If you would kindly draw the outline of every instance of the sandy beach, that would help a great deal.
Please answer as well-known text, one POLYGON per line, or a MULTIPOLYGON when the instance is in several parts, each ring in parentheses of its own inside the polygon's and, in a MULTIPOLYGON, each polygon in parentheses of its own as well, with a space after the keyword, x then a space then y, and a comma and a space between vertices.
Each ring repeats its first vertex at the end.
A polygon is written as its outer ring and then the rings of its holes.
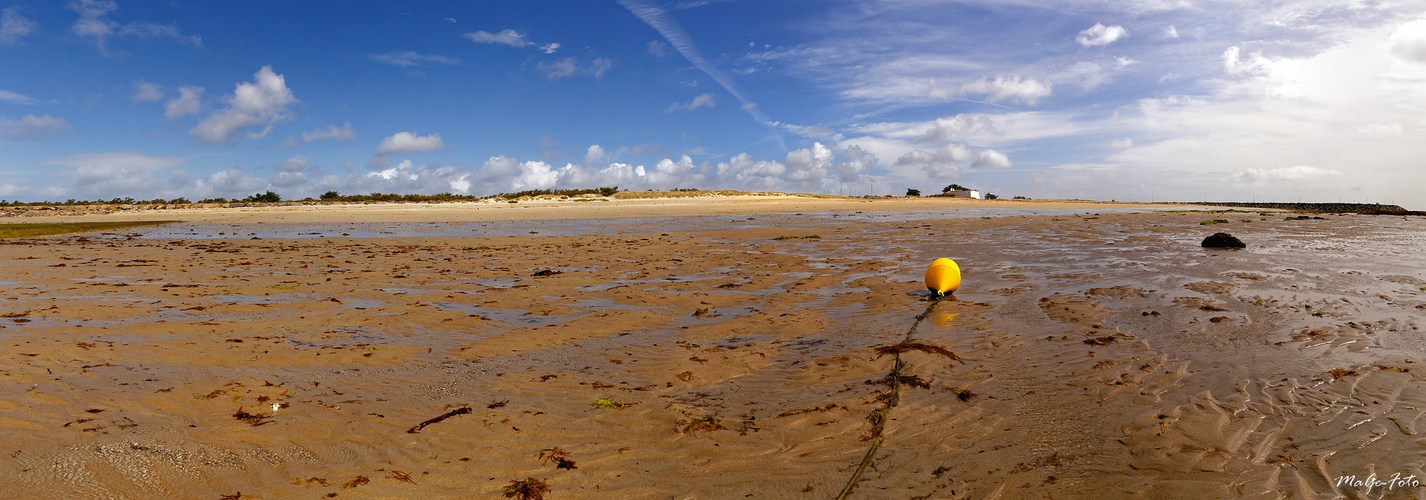
POLYGON ((1338 215, 1295 221, 1278 212, 1205 212, 1203 207, 1066 202, 759 197, 499 204, 310 206, 139 211, 102 215, 15 218, 5 221, 178 220, 183 222, 110 233, 0 240, 0 470, 0 496, 19 498, 496 498, 525 480, 548 488, 545 498, 833 498, 851 487, 849 498, 1393 498, 1426 494, 1419 484, 1344 485, 1342 476, 1422 479, 1426 376, 1420 327, 1426 305, 1426 233, 1418 217, 1338 215), (954 258, 965 281, 951 299, 933 303, 921 282, 924 267, 936 257, 954 258), (1246 250, 1204 250, 1198 242, 1222 230, 1248 243, 1246 250))

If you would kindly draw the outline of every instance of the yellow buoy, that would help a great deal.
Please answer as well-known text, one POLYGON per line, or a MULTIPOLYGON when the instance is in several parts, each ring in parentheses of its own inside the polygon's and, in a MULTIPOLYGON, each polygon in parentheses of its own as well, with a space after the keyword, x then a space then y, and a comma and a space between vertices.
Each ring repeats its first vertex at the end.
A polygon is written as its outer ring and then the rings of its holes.
POLYGON ((940 295, 956 291, 961 283, 961 273, 959 267, 953 260, 946 258, 937 258, 927 269, 925 275, 925 282, 928 289, 940 295))

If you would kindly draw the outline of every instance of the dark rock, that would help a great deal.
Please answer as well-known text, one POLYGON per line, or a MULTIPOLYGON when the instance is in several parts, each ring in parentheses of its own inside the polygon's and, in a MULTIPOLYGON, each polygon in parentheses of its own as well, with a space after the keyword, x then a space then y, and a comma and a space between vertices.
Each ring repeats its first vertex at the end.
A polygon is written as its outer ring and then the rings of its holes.
POLYGON ((1230 234, 1220 232, 1205 238, 1201 244, 1204 248, 1246 248, 1245 243, 1230 234))

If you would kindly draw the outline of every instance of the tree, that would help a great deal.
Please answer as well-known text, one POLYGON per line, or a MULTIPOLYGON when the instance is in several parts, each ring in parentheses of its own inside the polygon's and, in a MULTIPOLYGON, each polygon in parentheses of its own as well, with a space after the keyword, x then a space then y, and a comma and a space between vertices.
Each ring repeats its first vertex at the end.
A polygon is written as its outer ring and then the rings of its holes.
POLYGON ((990 193, 985 194, 985 199, 990 200, 998 199, 999 197, 1000 196, 990 193))
POLYGON ((338 191, 333 190, 329 190, 321 195, 319 199, 325 200, 334 199, 340 197, 338 191))
POLYGON ((243 201, 256 202, 276 202, 281 201, 280 195, 270 190, 263 193, 256 194, 248 197, 243 201))
POLYGON ((942 189, 942 194, 952 191, 968 191, 972 189, 954 183, 942 189))
POLYGON ((914 189, 908 188, 906 193, 906 197, 920 197, 921 193, 918 189, 914 189))

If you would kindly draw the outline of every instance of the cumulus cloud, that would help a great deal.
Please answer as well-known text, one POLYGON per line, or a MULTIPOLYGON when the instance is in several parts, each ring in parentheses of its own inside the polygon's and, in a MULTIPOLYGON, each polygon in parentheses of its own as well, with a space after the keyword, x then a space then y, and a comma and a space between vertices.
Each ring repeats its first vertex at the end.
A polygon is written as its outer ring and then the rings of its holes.
POLYGON ((181 86, 179 89, 179 96, 168 101, 165 105, 165 118, 170 119, 175 119, 184 116, 199 113, 202 107, 201 99, 206 90, 202 87, 186 86, 181 86))
POLYGON ((49 115, 38 116, 27 114, 19 120, 6 125, 2 135, 7 139, 15 141, 30 140, 40 140, 57 133, 69 130, 69 125, 63 118, 49 115))
POLYGON ((753 186, 768 187, 775 186, 777 178, 787 171, 787 167, 781 163, 773 161, 757 160, 747 153, 740 153, 727 161, 718 163, 716 167, 716 176, 724 182, 733 181, 746 186, 753 186))
POLYGON ((1268 169, 1249 168, 1235 174, 1234 179, 1241 182, 1257 185, 1296 181, 1318 177, 1342 175, 1339 171, 1303 165, 1282 167, 1268 169))
POLYGON ((582 75, 592 76, 596 78, 602 78, 613 66, 613 60, 605 58, 595 58, 587 65, 583 65, 573 56, 549 62, 542 61, 536 64, 535 70, 545 76, 551 81, 558 79, 582 75))
POLYGON ((439 55, 425 55, 412 51, 394 51, 381 54, 367 54, 368 58, 377 62, 402 67, 410 67, 431 64, 438 64, 455 66, 462 64, 461 59, 439 55))
POLYGON ((604 162, 609 156, 601 146, 596 144, 589 146, 583 159, 583 163, 586 165, 593 165, 597 163, 604 162))
POLYGON ((312 142, 320 140, 332 140, 338 142, 343 142, 355 137, 356 133, 349 122, 344 122, 343 126, 339 128, 335 125, 330 125, 324 129, 319 128, 311 131, 306 131, 302 133, 303 142, 312 142))
POLYGON ((949 144, 934 152, 929 152, 917 149, 905 154, 896 160, 895 166, 922 169, 930 178, 941 179, 955 179, 960 177, 963 167, 974 158, 972 151, 963 144, 949 144))
POLYGON ((1171 25, 1164 29, 1164 38, 1169 39, 1174 39, 1179 38, 1179 34, 1175 26, 1171 25))
POLYGON ((274 169, 280 172, 299 172, 306 168, 309 164, 309 160, 301 155, 296 155, 272 166, 274 169))
POLYGON ((1421 19, 1408 22, 1397 28, 1390 37, 1391 49, 1392 54, 1403 61, 1418 63, 1426 63, 1426 19, 1421 19))
POLYGON ((961 140, 969 136, 988 133, 997 134, 1002 132, 993 116, 981 114, 958 114, 952 117, 936 119, 933 126, 916 139, 916 143, 923 143, 961 140))
POLYGON ((1221 57, 1224 68, 1227 73, 1234 76, 1247 76, 1264 74, 1269 71, 1270 62, 1258 52, 1254 52, 1244 57, 1240 48, 1235 45, 1225 50, 1221 57))
POLYGON ((111 0, 78 0, 67 4, 67 8, 81 15, 70 28, 70 32, 82 38, 88 38, 103 55, 108 53, 108 40, 116 36, 132 36, 146 38, 167 38, 201 48, 201 37, 185 35, 176 26, 155 24, 147 22, 136 22, 124 25, 109 19, 109 14, 118 9, 117 3, 111 0))
POLYGON ((991 168, 998 169, 1010 168, 1013 165, 1008 156, 1000 152, 993 150, 986 150, 981 152, 971 165, 973 169, 991 168))
POLYGON ((814 142, 813 147, 795 150, 788 152, 784 160, 787 170, 784 180, 801 183, 817 182, 827 177, 827 173, 832 166, 833 155, 831 150, 819 142, 814 142))
POLYGON ((184 160, 178 157, 158 156, 126 152, 78 154, 55 159, 41 161, 42 165, 73 168, 73 179, 62 186, 72 196, 96 195, 107 196, 137 196, 154 194, 156 190, 171 185, 171 180, 186 180, 181 174, 175 179, 171 171, 169 180, 162 177, 158 173, 183 165, 184 160))
POLYGON ((134 83, 135 91, 130 100, 137 102, 151 102, 158 101, 163 99, 164 91, 161 85, 141 80, 134 83))
POLYGON ((237 84, 234 94, 227 96, 225 100, 228 106, 214 112, 189 131, 198 141, 212 143, 226 142, 245 128, 260 126, 266 127, 261 131, 247 133, 252 138, 261 138, 271 131, 275 124, 293 117, 288 107, 300 102, 286 85, 284 76, 274 73, 270 66, 264 66, 254 76, 254 81, 237 84))
POLYGON ((434 133, 427 136, 421 136, 411 132, 399 132, 382 140, 374 154, 380 155, 425 152, 442 150, 447 147, 439 133, 434 133))
POLYGON ((694 97, 692 100, 686 103, 673 103, 665 112, 672 112, 680 110, 692 111, 702 107, 713 108, 716 104, 716 97, 710 93, 705 93, 694 97))
POLYGON ((6 90, 0 89, 0 101, 8 102, 16 104, 36 104, 38 101, 31 97, 26 95, 6 90))
POLYGON ((9 7, 0 12, 0 44, 7 45, 13 45, 18 43, 25 37, 33 33, 39 27, 36 22, 21 15, 19 7, 9 7))
POLYGON ((1002 77, 997 77, 993 79, 985 78, 976 81, 963 84, 960 89, 962 94, 977 95, 984 95, 986 99, 992 102, 1009 101, 1017 101, 1032 106, 1051 95, 1053 87, 1050 83, 1037 80, 1033 78, 1015 76, 1010 78, 1002 77))
POLYGON ((858 146, 852 145, 846 149, 842 156, 842 161, 838 166, 838 176, 842 182, 853 182, 859 180, 863 172, 866 172, 869 168, 878 164, 879 160, 876 156, 864 150, 858 146))
POLYGON ((1080 32, 1076 38, 1077 42, 1086 47, 1107 45, 1128 36, 1128 32, 1124 27, 1116 25, 1106 26, 1097 22, 1094 26, 1080 32))
POLYGON ((540 50, 549 55, 559 49, 561 45, 558 43, 552 43, 540 45, 526 39, 525 35, 511 29, 507 29, 497 33, 492 33, 484 31, 479 31, 463 34, 462 36, 476 43, 491 44, 501 44, 519 48, 534 46, 538 45, 540 50))
POLYGON ((548 189, 554 187, 559 177, 559 173, 549 164, 542 161, 530 161, 522 162, 500 155, 488 159, 484 164, 479 174, 480 180, 490 184, 509 186, 510 191, 520 191, 536 189, 548 189))

